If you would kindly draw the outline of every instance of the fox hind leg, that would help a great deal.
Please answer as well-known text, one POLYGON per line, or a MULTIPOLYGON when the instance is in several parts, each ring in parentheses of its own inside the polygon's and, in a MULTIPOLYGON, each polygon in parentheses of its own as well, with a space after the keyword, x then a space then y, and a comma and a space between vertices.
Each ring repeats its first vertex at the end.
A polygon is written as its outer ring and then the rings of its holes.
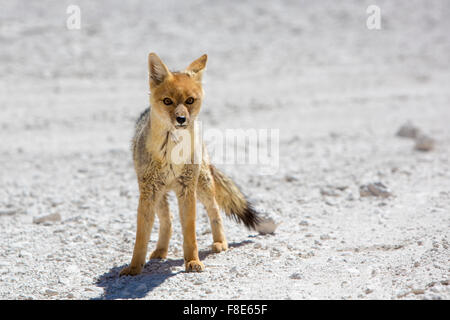
POLYGON ((204 205, 208 215, 210 221, 213 238, 212 251, 218 253, 224 251, 228 249, 228 245, 226 239, 223 226, 223 222, 220 213, 218 204, 215 197, 213 178, 209 170, 202 170, 199 177, 198 187, 197 189, 200 202, 204 205))

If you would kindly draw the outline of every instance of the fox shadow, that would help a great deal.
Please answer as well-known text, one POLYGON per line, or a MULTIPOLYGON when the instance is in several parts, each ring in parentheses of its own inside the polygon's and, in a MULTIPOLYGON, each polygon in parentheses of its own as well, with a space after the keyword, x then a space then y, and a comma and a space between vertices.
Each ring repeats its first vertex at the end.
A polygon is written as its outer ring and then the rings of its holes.
MULTIPOLYGON (((142 298, 162 284, 169 278, 175 276, 180 273, 186 273, 183 271, 173 272, 172 268, 184 266, 184 259, 163 259, 165 260, 154 259, 147 262, 141 274, 133 277, 129 276, 119 277, 120 272, 127 264, 111 268, 110 270, 97 278, 96 285, 104 290, 103 294, 98 297, 93 298, 93 300, 131 299, 142 298)), ((250 240, 245 240, 240 242, 228 243, 229 249, 243 246, 254 242, 250 240)), ((209 250, 199 250, 199 257, 202 261, 210 255, 214 254, 210 248, 209 250)))

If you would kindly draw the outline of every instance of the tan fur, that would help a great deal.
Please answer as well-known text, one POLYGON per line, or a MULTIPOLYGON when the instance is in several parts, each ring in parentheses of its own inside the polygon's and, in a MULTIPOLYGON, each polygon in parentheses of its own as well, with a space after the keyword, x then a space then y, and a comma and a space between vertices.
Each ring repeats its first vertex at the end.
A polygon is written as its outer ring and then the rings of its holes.
MULTIPOLYGON (((199 259, 195 228, 197 198, 204 204, 211 224, 213 239, 212 251, 217 252, 227 250, 228 246, 225 236, 219 208, 223 208, 227 214, 233 215, 252 228, 257 221, 250 206, 234 183, 210 164, 205 150, 200 164, 175 164, 171 157, 172 150, 177 144, 177 130, 189 130, 192 146, 194 141, 194 122, 200 110, 203 96, 201 81, 208 57, 204 55, 190 64, 184 72, 171 72, 156 54, 152 53, 149 56, 150 110, 142 115, 137 124, 133 144, 133 159, 138 181, 140 194, 137 218, 136 240, 131 264, 121 271, 120 275, 135 275, 141 272, 146 260, 147 247, 156 213, 160 221, 159 239, 156 248, 150 256, 151 259, 166 258, 172 229, 172 217, 167 200, 167 193, 172 190, 176 193, 179 206, 179 212, 183 235, 183 246, 186 271, 202 271, 205 267, 199 259), (186 118, 185 126, 180 127, 176 117, 186 118), (173 103, 169 105, 164 104, 165 98, 169 98, 173 103), (189 103, 189 98, 193 98, 193 103, 189 103), (250 214, 250 221, 246 214, 250 214)), ((195 157, 192 151, 191 160, 195 157)))

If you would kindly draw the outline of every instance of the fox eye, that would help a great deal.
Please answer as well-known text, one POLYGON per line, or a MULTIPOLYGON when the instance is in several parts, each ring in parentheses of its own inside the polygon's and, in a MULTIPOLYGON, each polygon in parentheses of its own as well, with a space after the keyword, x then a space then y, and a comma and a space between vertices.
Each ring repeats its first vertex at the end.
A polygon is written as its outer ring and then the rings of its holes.
POLYGON ((185 102, 186 104, 190 104, 194 103, 194 98, 193 97, 189 97, 185 102))
POLYGON ((167 105, 171 105, 173 103, 171 99, 169 98, 164 98, 163 101, 164 104, 167 105))

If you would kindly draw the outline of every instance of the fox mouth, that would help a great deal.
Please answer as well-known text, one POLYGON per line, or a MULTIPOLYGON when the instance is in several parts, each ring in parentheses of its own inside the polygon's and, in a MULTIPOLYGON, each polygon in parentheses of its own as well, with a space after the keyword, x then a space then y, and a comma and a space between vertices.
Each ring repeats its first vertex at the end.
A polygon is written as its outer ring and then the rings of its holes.
POLYGON ((178 129, 182 129, 187 128, 188 125, 186 124, 179 124, 175 125, 175 128, 178 129))

